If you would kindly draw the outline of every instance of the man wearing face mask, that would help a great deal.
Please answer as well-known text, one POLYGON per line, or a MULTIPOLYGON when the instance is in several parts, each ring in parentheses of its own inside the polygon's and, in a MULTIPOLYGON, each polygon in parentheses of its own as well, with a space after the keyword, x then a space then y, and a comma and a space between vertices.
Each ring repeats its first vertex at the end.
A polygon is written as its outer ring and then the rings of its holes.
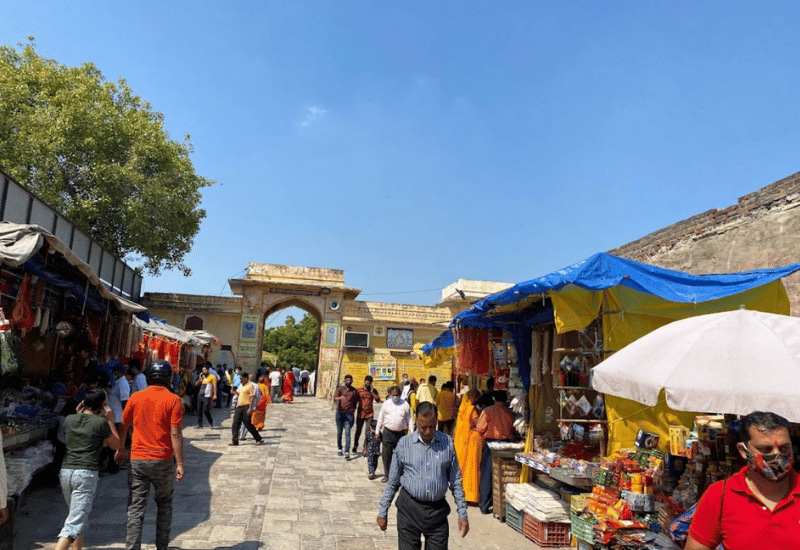
POLYGON ((381 439, 383 444, 382 457, 384 470, 383 483, 387 482, 394 451, 400 439, 405 436, 409 428, 411 420, 411 412, 409 404, 401 398, 399 386, 390 386, 389 391, 390 398, 383 404, 379 413, 374 436, 376 440, 381 439))
POLYGON ((333 399, 337 406, 336 418, 338 455, 342 456, 343 452, 342 443, 342 437, 343 431, 345 436, 344 451, 344 455, 347 460, 350 460, 351 429, 354 422, 354 415, 357 407, 358 399, 358 394, 356 389, 352 385, 353 379, 352 375, 348 374, 344 376, 344 384, 338 387, 334 394, 333 399))
POLYGON ((690 527, 686 550, 709 550, 723 543, 725 550, 784 550, 797 547, 800 536, 800 485, 797 474, 792 468, 793 456, 789 430, 790 426, 787 420, 771 412, 754 412, 741 419, 741 441, 737 447, 748 465, 730 478, 711 485, 700 500, 690 527))
MULTIPOLYGON (((352 452, 357 455, 359 442, 363 427, 366 421, 368 427, 374 416, 374 411, 373 402, 381 403, 381 399, 378 391, 372 386, 373 380, 372 376, 366 375, 363 386, 357 390, 358 398, 358 402, 356 418, 356 432, 352 452)), ((367 428, 365 438, 365 445, 362 456, 366 456, 370 430, 367 428)))

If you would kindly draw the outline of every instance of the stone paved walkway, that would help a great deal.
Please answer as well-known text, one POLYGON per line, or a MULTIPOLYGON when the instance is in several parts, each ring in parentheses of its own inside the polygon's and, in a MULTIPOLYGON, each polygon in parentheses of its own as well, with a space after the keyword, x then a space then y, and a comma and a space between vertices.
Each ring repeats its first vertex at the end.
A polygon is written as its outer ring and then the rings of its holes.
MULTIPOLYGON (((214 421, 223 428, 196 428, 194 416, 185 419, 186 480, 176 485, 172 534, 172 546, 185 550, 255 550, 259 548, 281 550, 385 550, 397 548, 395 507, 390 510, 388 530, 383 534, 376 526, 377 505, 385 486, 378 480, 368 481, 366 459, 361 458, 348 461, 336 456, 334 415, 328 402, 311 397, 298 397, 293 404, 275 404, 268 407, 263 446, 253 445, 250 437, 237 447, 229 447, 231 419, 228 409, 213 409, 214 421)), ((31 492, 16 517, 15 550, 51 549, 68 511, 58 488, 40 488, 31 492)), ((124 549, 127 492, 126 471, 101 478, 85 542, 85 548, 124 549)), ((458 533, 455 509, 452 505, 450 549, 538 549, 536 545, 504 524, 472 507, 469 511, 471 531, 463 540, 458 533)), ((148 505, 143 541, 146 549, 154 548, 155 506, 151 499, 148 505)))

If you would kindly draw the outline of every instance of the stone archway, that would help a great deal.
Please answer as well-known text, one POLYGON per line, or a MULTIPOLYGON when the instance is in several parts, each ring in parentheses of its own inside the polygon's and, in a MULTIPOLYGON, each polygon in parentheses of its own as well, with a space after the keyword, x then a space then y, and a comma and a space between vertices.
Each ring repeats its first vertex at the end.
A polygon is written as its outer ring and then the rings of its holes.
POLYGON ((344 271, 330 269, 249 263, 245 279, 230 279, 229 283, 234 294, 242 296, 241 305, 241 321, 237 354, 243 367, 253 373, 259 365, 265 318, 270 314, 283 308, 295 306, 315 316, 320 324, 320 340, 317 370, 317 387, 324 396, 335 384, 336 372, 340 361, 342 320, 345 300, 353 300, 361 290, 344 286, 344 271))

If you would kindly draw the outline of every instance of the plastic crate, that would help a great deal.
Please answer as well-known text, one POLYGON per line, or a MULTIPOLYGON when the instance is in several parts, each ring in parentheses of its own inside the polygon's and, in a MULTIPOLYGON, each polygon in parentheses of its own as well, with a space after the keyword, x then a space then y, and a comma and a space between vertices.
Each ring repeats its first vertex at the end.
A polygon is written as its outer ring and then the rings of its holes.
POLYGON ((506 503, 506 523, 516 531, 523 534, 524 511, 519 510, 515 509, 510 503, 506 503))
POLYGON ((563 547, 571 545, 570 528, 570 523, 545 522, 541 522, 529 514, 525 513, 523 523, 523 534, 538 545, 542 547, 563 547))
POLYGON ((593 543, 595 531, 594 526, 596 523, 593 518, 586 518, 572 513, 570 514, 571 524, 571 535, 588 543, 593 543))

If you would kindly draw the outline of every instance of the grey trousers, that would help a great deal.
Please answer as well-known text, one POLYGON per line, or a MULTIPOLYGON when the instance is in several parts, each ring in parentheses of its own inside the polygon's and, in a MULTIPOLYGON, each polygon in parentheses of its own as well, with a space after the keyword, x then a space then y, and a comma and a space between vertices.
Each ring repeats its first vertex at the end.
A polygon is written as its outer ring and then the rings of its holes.
POLYGON ((131 460, 129 468, 129 495, 126 542, 126 550, 140 550, 141 544, 143 522, 147 504, 147 500, 151 483, 155 489, 154 499, 157 506, 156 535, 156 550, 167 550, 170 538, 170 532, 172 520, 172 504, 176 467, 174 458, 164 460, 131 460))
POLYGON ((278 385, 280 386, 272 386, 270 387, 271 395, 271 400, 274 404, 281 401, 282 393, 282 386, 278 385))

